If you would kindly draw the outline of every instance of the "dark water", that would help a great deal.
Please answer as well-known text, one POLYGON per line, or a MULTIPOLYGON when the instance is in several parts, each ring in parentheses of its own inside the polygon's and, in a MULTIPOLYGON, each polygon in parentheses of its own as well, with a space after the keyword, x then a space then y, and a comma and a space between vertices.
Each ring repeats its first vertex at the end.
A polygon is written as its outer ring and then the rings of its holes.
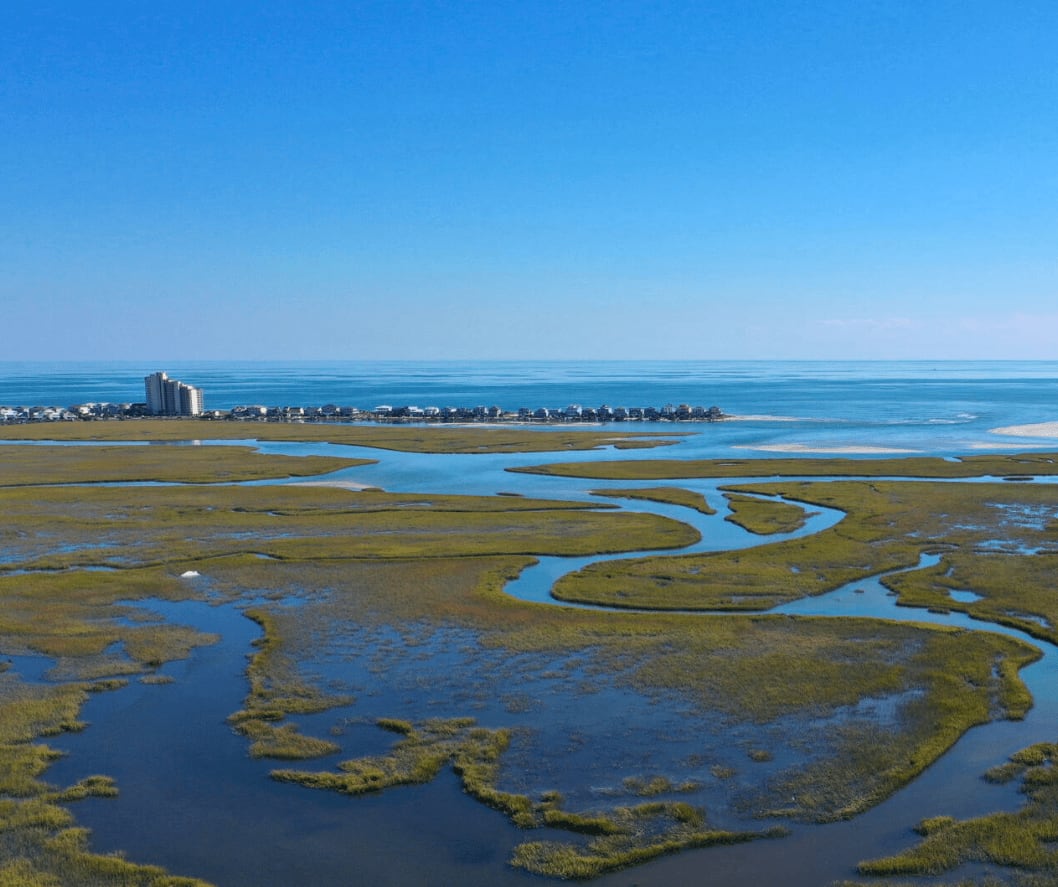
MULTIPOLYGON (((82 714, 92 725, 82 734, 60 736, 48 742, 70 753, 47 772, 49 782, 67 785, 86 775, 86 768, 116 777, 122 795, 119 799, 88 799, 73 807, 79 821, 92 827, 94 850, 126 850, 130 859, 166 866, 176 873, 204 878, 217 884, 281 887, 298 884, 492 884, 519 838, 519 831, 496 814, 462 794, 451 772, 428 785, 353 799, 335 793, 300 790, 271 781, 266 774, 276 763, 248 758, 246 740, 230 731, 225 718, 241 707, 247 689, 244 674, 251 641, 261 634, 257 626, 230 606, 151 602, 150 608, 179 623, 223 634, 220 644, 197 650, 189 660, 168 665, 163 671, 176 679, 171 685, 140 685, 91 697, 82 714)), ((527 880, 510 871, 511 882, 527 880)))

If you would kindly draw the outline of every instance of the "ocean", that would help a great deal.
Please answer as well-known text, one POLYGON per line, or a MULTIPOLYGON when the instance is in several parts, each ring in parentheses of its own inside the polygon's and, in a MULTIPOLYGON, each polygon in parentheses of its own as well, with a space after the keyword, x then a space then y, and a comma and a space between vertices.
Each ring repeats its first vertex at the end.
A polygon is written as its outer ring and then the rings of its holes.
POLYGON ((132 402, 144 400, 143 377, 157 370, 204 389, 206 409, 226 409, 245 404, 319 406, 330 404, 371 409, 378 405, 455 406, 498 405, 511 411, 522 407, 611 406, 716 405, 735 419, 713 426, 683 426, 695 431, 694 455, 722 455, 741 450, 798 453, 840 452, 855 456, 887 451, 955 455, 969 452, 1054 445, 1046 438, 994 435, 994 428, 1058 419, 1058 361, 562 361, 492 361, 482 362, 350 361, 274 362, 184 362, 161 365, 127 362, 0 362, 0 406, 64 406, 91 401, 132 402))

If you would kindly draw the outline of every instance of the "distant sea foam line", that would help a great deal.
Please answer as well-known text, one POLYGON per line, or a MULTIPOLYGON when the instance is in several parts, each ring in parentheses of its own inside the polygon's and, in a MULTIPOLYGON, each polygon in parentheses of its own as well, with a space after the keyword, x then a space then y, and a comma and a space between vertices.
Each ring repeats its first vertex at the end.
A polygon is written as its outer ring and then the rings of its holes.
POLYGON ((762 414, 758 415, 752 414, 740 415, 742 414, 725 414, 722 421, 750 421, 784 423, 796 423, 800 422, 809 423, 835 423, 846 422, 849 420, 841 419, 836 419, 783 416, 762 414))

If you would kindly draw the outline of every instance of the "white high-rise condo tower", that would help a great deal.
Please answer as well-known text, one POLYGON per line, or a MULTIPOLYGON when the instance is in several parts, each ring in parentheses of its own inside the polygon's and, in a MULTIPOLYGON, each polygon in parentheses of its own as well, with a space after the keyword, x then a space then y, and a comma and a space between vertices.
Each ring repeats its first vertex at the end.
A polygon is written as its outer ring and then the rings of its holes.
POLYGON ((165 372, 156 372, 144 378, 148 411, 153 415, 168 416, 198 416, 203 412, 204 406, 203 392, 201 388, 188 385, 177 380, 170 380, 165 372))

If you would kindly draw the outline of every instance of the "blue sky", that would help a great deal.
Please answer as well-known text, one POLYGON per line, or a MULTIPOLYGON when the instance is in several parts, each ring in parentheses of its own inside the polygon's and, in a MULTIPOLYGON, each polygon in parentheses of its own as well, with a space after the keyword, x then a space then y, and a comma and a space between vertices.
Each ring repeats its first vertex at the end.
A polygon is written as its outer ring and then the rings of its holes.
POLYGON ((11 0, 0 13, 0 359, 599 358, 1054 358, 1058 335, 1058 7, 1054 2, 829 2, 353 2, 60 2, 11 0))

